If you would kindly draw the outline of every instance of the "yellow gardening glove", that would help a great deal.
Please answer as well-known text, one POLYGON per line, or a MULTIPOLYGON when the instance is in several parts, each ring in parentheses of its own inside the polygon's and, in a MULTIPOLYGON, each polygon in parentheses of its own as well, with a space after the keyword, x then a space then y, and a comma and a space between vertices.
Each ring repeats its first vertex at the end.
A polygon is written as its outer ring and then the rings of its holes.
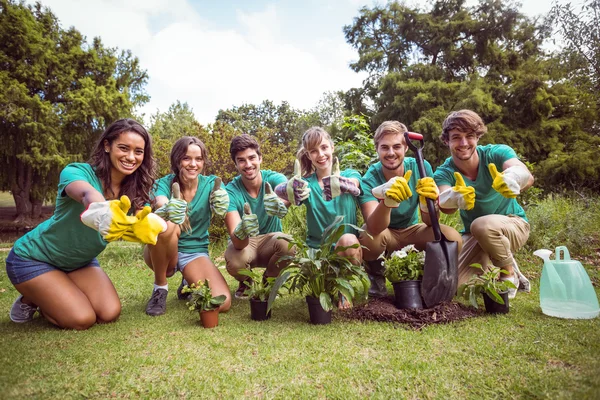
POLYGON ((411 197, 412 193, 408 183, 412 174, 412 170, 408 170, 403 177, 394 177, 387 182, 379 186, 372 189, 373 196, 383 201, 386 206, 391 208, 398 207, 401 202, 411 197))
POLYGON ((123 234, 122 239, 126 241, 155 245, 157 243, 158 235, 167 230, 167 223, 159 216, 151 212, 151 206, 146 206, 135 215, 137 222, 134 224, 123 234))
POLYGON ((491 176, 493 180, 492 187, 503 196, 507 198, 515 198, 527 184, 529 179, 530 173, 526 168, 518 165, 510 167, 501 173, 499 173, 495 164, 491 162, 488 166, 491 176))
POLYGON ((120 239, 125 232, 134 224, 139 220, 135 217, 126 215, 131 207, 131 200, 125 195, 118 200, 107 201, 90 203, 87 209, 80 216, 82 223, 89 227, 94 229, 99 232, 104 240, 111 242, 120 239))
POLYGON ((419 195, 420 207, 422 211, 428 212, 427 204, 426 200, 430 199, 437 203, 437 200, 439 196, 439 191, 437 185, 432 177, 426 177, 418 180, 417 183, 416 191, 419 195))
POLYGON ((439 199, 439 203, 440 207, 448 209, 456 209, 469 210, 473 209, 475 202, 475 191, 474 187, 467 186, 462 175, 458 172, 453 172, 457 183, 454 187, 449 188, 440 194, 439 199))

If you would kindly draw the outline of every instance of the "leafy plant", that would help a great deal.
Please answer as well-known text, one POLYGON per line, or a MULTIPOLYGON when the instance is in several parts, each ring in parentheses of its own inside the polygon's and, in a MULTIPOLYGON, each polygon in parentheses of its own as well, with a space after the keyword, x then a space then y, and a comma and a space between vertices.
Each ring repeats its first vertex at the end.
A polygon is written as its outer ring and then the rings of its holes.
POLYGON ((250 278, 250 280, 243 281, 247 287, 244 293, 249 296, 249 298, 262 301, 267 301, 269 295, 276 279, 275 277, 264 277, 263 275, 256 272, 251 269, 241 269, 239 273, 250 278))
POLYGON ((424 252, 418 250, 412 245, 408 245, 399 250, 392 252, 389 258, 384 258, 382 263, 385 267, 385 277, 392 283, 409 280, 419 280, 422 278, 424 265, 424 252))
POLYGON ((186 285, 182 289, 182 293, 191 293, 191 299, 186 303, 190 311, 208 311, 216 309, 225 302, 226 298, 225 294, 213 297, 211 291, 208 278, 206 281, 200 281, 186 285))
POLYGON ((353 264, 350 257, 344 257, 337 254, 351 248, 359 248, 359 243, 351 246, 341 246, 334 250, 335 245, 344 233, 346 224, 362 232, 362 229, 351 224, 342 223, 344 216, 337 216, 333 223, 326 228, 323 234, 319 248, 310 248, 305 241, 287 237, 281 237, 288 241, 290 247, 296 246, 296 254, 283 256, 280 260, 289 262, 288 267, 276 280, 268 301, 268 309, 270 309, 278 291, 284 284, 288 283, 290 292, 299 292, 305 295, 318 298, 323 309, 329 312, 333 307, 333 301, 341 294, 351 304, 357 294, 351 282, 356 282, 363 286, 363 293, 367 293, 370 284, 366 273, 360 265, 353 264))
MULTIPOLYGON (((458 295, 469 301, 475 308, 478 308, 477 301, 478 294, 485 293, 494 301, 500 304, 504 304, 504 301, 499 293, 504 292, 510 288, 516 289, 516 286, 510 280, 500 280, 500 274, 502 273, 506 274, 507 271, 494 266, 493 266, 479 275, 475 274, 465 283, 460 286, 458 290, 458 295)), ((470 264, 470 267, 477 268, 483 271, 483 267, 478 263, 470 264)))

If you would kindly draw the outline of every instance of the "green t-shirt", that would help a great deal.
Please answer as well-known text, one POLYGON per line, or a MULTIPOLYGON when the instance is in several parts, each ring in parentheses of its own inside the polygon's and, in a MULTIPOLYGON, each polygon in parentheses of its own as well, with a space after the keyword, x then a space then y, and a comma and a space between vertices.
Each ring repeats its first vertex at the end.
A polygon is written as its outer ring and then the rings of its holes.
POLYGON ((45 262, 65 271, 70 271, 89 264, 91 260, 104 250, 107 244, 97 231, 83 224, 80 219, 80 215, 85 211, 84 206, 67 195, 65 191, 66 186, 75 181, 86 181, 102 194, 102 185, 91 165, 84 163, 74 163, 66 166, 61 172, 58 187, 58 191, 54 213, 51 217, 17 240, 14 245, 14 252, 21 258, 45 262))
MULTIPOLYGON (((346 193, 329 201, 325 200, 315 172, 310 177, 305 178, 311 191, 309 197, 302 203, 306 205, 307 215, 307 236, 306 241, 309 247, 318 248, 320 245, 322 234, 327 227, 334 222, 336 215, 344 215, 344 223, 357 224, 357 207, 356 198, 350 194, 346 193)), ((344 177, 349 178, 361 179, 360 175, 356 170, 348 169, 339 174, 344 177)), ((356 235, 357 231, 353 228, 346 226, 345 233, 351 233, 356 235)))
MULTIPOLYGON (((460 210, 460 215, 465 228, 461 233, 469 233, 471 223, 478 217, 492 214, 507 215, 512 214, 527 220, 524 210, 515 199, 508 199, 492 188, 492 180, 487 164, 494 163, 499 171, 502 171, 504 162, 517 156, 513 149, 506 145, 489 144, 484 146, 477 146, 477 150, 479 157, 478 175, 475 181, 472 181, 465 176, 463 176, 466 186, 471 186, 475 188, 475 204, 473 209, 469 210, 460 210)), ((460 172, 454 163, 451 156, 435 170, 434 178, 438 186, 448 185, 455 186, 454 172, 460 172)))
MULTIPOLYGON (((412 157, 405 157, 403 164, 405 173, 410 169, 412 173, 408 183, 413 195, 408 199, 400 203, 399 207, 391 209, 389 229, 405 229, 418 223, 419 219, 418 211, 419 207, 419 197, 416 191, 417 181, 421 178, 419 172, 416 159, 412 157)), ((378 162, 369 167, 362 179, 361 187, 363 193, 359 199, 361 205, 371 201, 380 201, 372 195, 372 189, 385 183, 388 181, 384 176, 381 162, 378 162)), ((429 162, 425 160, 424 164, 427 176, 433 176, 433 172, 429 162)))
MULTIPOLYGON (((201 252, 208 253, 209 239, 209 233, 208 231, 211 219, 211 213, 209 201, 210 194, 213 188, 216 176, 212 175, 208 176, 199 175, 197 190, 195 196, 188 204, 188 218, 193 231, 189 233, 182 231, 178 243, 178 251, 184 253, 196 253, 201 252)), ((165 196, 171 199, 171 187, 175 175, 171 174, 159 179, 156 184, 157 187, 155 193, 156 196, 165 196)))
POLYGON ((262 184, 257 198, 254 198, 249 195, 243 183, 241 176, 235 177, 226 187, 230 200, 228 212, 237 211, 242 218, 244 203, 249 203, 252 213, 256 214, 259 222, 259 234, 264 234, 282 231, 282 225, 280 219, 275 216, 270 216, 265 212, 264 203, 265 182, 269 182, 273 190, 279 184, 287 182, 286 177, 280 173, 268 170, 261 170, 262 184))

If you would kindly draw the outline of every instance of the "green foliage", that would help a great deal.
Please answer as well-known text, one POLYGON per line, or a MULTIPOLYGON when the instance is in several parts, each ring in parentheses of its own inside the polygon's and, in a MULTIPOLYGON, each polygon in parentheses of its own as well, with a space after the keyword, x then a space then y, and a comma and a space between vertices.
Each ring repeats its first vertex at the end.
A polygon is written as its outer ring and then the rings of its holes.
POLYGON ((598 229, 600 225, 600 211, 597 205, 600 199, 597 194, 586 193, 581 196, 562 194, 550 195, 534 206, 527 209, 527 216, 531 225, 531 231, 526 247, 529 253, 541 248, 547 248, 552 249, 558 246, 566 246, 572 254, 576 254, 580 256, 597 256, 597 250, 600 246, 600 233, 598 229))
POLYGON ((249 277, 251 280, 250 284, 248 280, 244 281, 247 288, 244 293, 252 299, 263 301, 267 301, 272 288, 276 279, 275 277, 265 277, 257 272, 251 269, 240 269, 239 274, 249 277))
POLYGON ((216 309, 225 302, 227 296, 223 295, 215 296, 213 298, 209 284, 208 278, 205 282, 201 281, 183 286, 182 293, 191 293, 191 299, 186 303, 190 311, 208 311, 216 309))
POLYGON ((285 238, 296 250, 295 254, 290 256, 283 256, 280 260, 289 262, 288 267, 276 280, 269 299, 269 310, 277 292, 289 279, 289 292, 299 292, 305 295, 319 298, 322 308, 327 311, 333 309, 333 302, 341 293, 351 304, 357 294, 352 284, 353 281, 363 286, 363 293, 367 293, 370 284, 366 273, 360 265, 353 264, 351 258, 338 255, 338 253, 351 248, 357 248, 359 244, 347 247, 341 246, 334 251, 335 245, 344 233, 346 224, 358 230, 363 231, 359 227, 349 224, 342 223, 344 216, 337 216, 334 222, 324 230, 319 248, 310 248, 304 240, 285 238))
POLYGON ((304 204, 300 206, 292 206, 288 208, 288 212, 286 216, 282 219, 282 225, 283 231, 289 234, 298 240, 301 240, 305 238, 307 234, 306 217, 306 207, 304 204))
POLYGON ((342 169, 354 169, 364 174, 372 163, 377 162, 378 158, 370 128, 365 115, 353 115, 345 117, 341 132, 338 137, 334 137, 335 147, 342 169))
MULTIPOLYGON (((479 276, 475 274, 465 283, 458 288, 458 295, 469 301, 475 308, 478 308, 477 299, 478 294, 485 293, 494 301, 500 304, 504 304, 504 301, 499 293, 504 292, 511 288, 516 289, 515 285, 510 281, 506 280, 500 280, 500 273, 504 274, 508 272, 495 266, 491 266, 479 276)), ((469 266, 483 271, 481 264, 476 263, 469 266)))
POLYGON ((412 244, 397 251, 392 252, 388 258, 383 257, 383 264, 385 267, 385 277, 392 283, 408 280, 419 280, 422 278, 424 265, 424 252, 417 250, 412 244))

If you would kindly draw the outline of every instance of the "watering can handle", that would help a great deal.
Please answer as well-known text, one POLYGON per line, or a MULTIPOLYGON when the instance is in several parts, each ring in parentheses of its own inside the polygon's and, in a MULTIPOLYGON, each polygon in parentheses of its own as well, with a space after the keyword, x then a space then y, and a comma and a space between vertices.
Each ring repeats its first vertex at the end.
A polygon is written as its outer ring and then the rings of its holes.
MULTIPOLYGON (((411 132, 405 132, 404 134, 406 143, 410 149, 414 152, 420 176, 421 179, 427 177, 427 175, 424 164, 424 159, 422 154, 422 150, 424 139, 422 134, 411 132), (417 147, 412 141, 414 140, 420 142, 420 147, 417 147)), ((441 238, 441 230, 437 213, 435 209, 435 204, 433 200, 427 198, 427 205, 435 240, 440 242, 441 238)))
POLYGON ((562 260, 567 261, 571 260, 570 259, 570 254, 566 246, 558 246, 555 251, 555 259, 557 260, 561 260, 560 253, 561 255, 561 251, 563 252, 563 256, 562 260))

